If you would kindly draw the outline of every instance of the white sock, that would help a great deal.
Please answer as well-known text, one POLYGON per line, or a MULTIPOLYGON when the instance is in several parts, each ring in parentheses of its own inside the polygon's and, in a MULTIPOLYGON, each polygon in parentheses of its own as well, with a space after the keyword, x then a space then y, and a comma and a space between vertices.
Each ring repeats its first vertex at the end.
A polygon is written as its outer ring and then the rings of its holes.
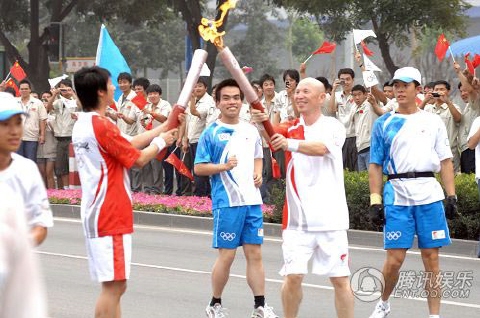
POLYGON ((438 315, 429 315, 429 318, 440 318, 440 316, 438 315))
MULTIPOLYGON (((381 300, 382 302, 382 306, 383 304, 384 308, 388 309, 390 306, 388 300, 386 301, 381 300)), ((440 317, 435 317, 438 318, 440 317)))
POLYGON ((64 186, 64 190, 68 190, 69 188, 69 186, 64 186))

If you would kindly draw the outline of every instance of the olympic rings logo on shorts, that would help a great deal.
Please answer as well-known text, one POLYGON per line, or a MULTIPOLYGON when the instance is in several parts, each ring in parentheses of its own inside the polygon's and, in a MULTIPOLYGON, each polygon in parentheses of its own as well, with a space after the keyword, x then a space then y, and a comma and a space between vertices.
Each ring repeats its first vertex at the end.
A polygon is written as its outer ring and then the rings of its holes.
POLYGON ((221 231, 220 236, 223 240, 229 241, 233 241, 235 239, 236 235, 235 233, 222 232, 221 231))
POLYGON ((389 240, 397 240, 401 237, 402 233, 399 231, 392 231, 390 232, 386 232, 385 235, 388 241, 389 240))

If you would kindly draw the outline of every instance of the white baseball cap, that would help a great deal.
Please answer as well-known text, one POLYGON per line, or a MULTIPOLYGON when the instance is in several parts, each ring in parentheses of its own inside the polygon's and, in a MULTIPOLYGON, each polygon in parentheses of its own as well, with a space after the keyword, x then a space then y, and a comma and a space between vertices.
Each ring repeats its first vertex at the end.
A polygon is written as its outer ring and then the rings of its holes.
POLYGON ((0 121, 4 121, 7 120, 13 116, 18 114, 22 114, 26 115, 19 103, 17 99, 10 94, 4 92, 0 92, 0 121))
POLYGON ((395 71, 393 79, 391 81, 392 85, 395 81, 401 81, 405 83, 409 83, 413 81, 417 81, 421 86, 421 79, 422 77, 420 72, 417 68, 411 67, 404 67, 395 71))

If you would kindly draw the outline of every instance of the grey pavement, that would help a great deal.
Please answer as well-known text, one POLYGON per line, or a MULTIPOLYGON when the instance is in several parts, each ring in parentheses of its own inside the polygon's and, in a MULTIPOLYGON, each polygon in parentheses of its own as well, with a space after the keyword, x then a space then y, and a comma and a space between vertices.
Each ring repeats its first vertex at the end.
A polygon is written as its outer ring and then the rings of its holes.
MULTIPOLYGON (((203 310, 210 298, 210 271, 217 253, 211 248, 211 234, 207 218, 197 220, 204 225, 194 227, 191 223, 187 229, 176 223, 196 222, 189 217, 165 219, 162 226, 148 224, 135 226, 133 245, 133 265, 127 291, 122 301, 123 317, 204 317, 203 310)), ((51 318, 93 317, 93 310, 100 286, 89 279, 82 229, 75 211, 59 212, 59 207, 55 207, 55 226, 49 232, 48 238, 38 251, 46 280, 51 318), (69 213, 74 213, 71 218, 64 218, 69 213)), ((441 258, 441 268, 447 273, 470 273, 469 285, 463 289, 470 292, 463 298, 458 297, 445 299, 442 306, 442 317, 479 317, 480 310, 480 260, 470 257, 445 253, 441 258)), ((239 248, 223 298, 230 313, 229 317, 249 317, 254 300, 245 279, 245 260, 239 248)), ((305 318, 324 317, 335 317, 333 293, 327 278, 311 275, 306 276, 304 283, 304 296, 299 317, 305 318)), ((263 255, 266 274, 266 294, 268 303, 281 315, 280 291, 282 278, 278 274, 281 264, 281 241, 278 236, 270 235, 264 240, 263 255)), ((351 273, 363 272, 362 267, 381 268, 386 253, 376 245, 381 238, 378 234, 352 232, 351 237, 351 273), (369 245, 369 237, 374 243, 369 245)), ((427 304, 423 299, 406 299, 397 297, 392 299, 392 312, 388 317, 428 317, 427 304)), ((417 251, 412 251, 408 256, 403 268, 405 272, 419 273, 423 267, 417 251)), ((368 317, 376 302, 366 302, 356 299, 355 308, 356 317, 368 317)), ((145 220, 153 216, 137 215, 136 221, 145 220)))

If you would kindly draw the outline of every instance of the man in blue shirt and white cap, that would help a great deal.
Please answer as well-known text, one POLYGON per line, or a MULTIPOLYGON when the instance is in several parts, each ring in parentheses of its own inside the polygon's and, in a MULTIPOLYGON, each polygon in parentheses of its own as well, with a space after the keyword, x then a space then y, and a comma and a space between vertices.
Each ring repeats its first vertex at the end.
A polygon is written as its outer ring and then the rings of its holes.
POLYGON ((384 225, 384 248, 388 251, 383 270, 385 284, 381 297, 370 318, 384 318, 390 313, 389 298, 394 289, 399 277, 399 272, 405 258, 407 250, 411 248, 416 234, 425 270, 425 292, 421 295, 427 295, 430 318, 439 318, 441 295, 440 285, 437 280, 440 274, 439 263, 439 248, 451 244, 446 218, 453 218, 457 213, 452 155, 445 126, 439 117, 418 108, 415 101, 417 90, 421 83, 421 75, 417 68, 406 67, 396 70, 392 81, 394 93, 398 103, 398 110, 383 114, 374 124, 371 139, 369 178, 371 198, 370 219, 378 225, 384 225), (444 191, 433 173, 439 173, 447 193, 446 210, 443 205, 444 191), (383 186, 383 174, 387 176, 388 181, 383 186))

